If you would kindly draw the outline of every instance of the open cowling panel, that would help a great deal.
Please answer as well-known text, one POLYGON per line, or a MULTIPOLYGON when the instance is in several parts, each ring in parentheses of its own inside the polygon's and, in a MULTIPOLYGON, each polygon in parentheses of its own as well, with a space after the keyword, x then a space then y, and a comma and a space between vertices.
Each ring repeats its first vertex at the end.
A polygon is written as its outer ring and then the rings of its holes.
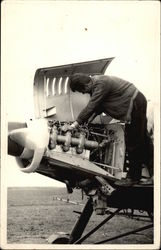
MULTIPOLYGON (((79 93, 75 93, 70 90, 69 85, 69 78, 72 74, 82 72, 80 73, 85 73, 90 75, 97 74, 104 74, 108 66, 114 58, 109 58, 91 61, 52 67, 38 69, 35 74, 34 83, 34 92, 35 114, 36 118, 50 118, 54 117, 54 119, 61 121, 73 121, 77 116, 79 112, 87 103, 89 99, 89 95, 87 94, 84 95, 79 93)), ((98 118, 97 122, 100 121, 98 118)))

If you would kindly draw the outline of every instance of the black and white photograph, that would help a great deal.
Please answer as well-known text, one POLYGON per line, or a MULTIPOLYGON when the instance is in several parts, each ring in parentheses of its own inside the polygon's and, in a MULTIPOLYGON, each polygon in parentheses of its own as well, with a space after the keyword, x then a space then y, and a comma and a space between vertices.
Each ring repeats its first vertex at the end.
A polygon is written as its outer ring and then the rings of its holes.
POLYGON ((1 105, 1 249, 140 249, 160 249, 160 61, 160 1, 83 1, 7 0, 1 2, 1 46, 2 50, 1 105))

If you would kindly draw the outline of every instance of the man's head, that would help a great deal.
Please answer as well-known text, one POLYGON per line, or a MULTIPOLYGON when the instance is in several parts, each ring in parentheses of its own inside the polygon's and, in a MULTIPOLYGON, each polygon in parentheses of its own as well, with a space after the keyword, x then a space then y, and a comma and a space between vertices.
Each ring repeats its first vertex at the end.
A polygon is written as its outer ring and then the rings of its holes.
POLYGON ((69 83, 70 87, 73 92, 77 91, 83 93, 90 93, 91 91, 91 79, 89 75, 81 73, 76 73, 71 76, 70 75, 70 79, 69 83))

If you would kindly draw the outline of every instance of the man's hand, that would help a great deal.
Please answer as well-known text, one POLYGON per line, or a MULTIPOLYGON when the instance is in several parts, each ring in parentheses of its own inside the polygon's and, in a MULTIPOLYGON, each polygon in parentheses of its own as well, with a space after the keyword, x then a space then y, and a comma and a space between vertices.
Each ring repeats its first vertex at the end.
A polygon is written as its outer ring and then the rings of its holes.
POLYGON ((72 125, 66 124, 61 127, 61 131, 65 132, 70 131, 71 131, 75 128, 71 126, 72 125))
POLYGON ((65 132, 70 131, 71 131, 79 126, 78 122, 76 121, 71 124, 72 125, 66 124, 61 127, 61 131, 65 132))

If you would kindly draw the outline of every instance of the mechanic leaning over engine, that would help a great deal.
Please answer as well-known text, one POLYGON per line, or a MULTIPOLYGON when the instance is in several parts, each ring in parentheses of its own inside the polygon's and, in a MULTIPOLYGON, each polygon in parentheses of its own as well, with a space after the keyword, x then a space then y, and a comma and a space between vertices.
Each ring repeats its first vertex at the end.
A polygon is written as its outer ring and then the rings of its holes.
POLYGON ((81 111, 76 120, 76 121, 69 125, 68 130, 71 130, 88 121, 91 116, 95 117, 103 112, 108 115, 125 123, 125 138, 126 146, 128 154, 129 162, 129 170, 126 179, 121 179, 119 182, 120 185, 132 185, 138 183, 141 178, 141 172, 142 164, 146 164, 149 169, 151 176, 144 184, 152 184, 153 180, 152 176, 153 162, 153 151, 151 139, 148 133, 147 128, 147 120, 146 116, 147 102, 145 97, 133 84, 129 82, 114 76, 100 75, 96 75, 90 76, 86 74, 80 73, 75 73, 70 77, 69 82, 71 90, 90 94, 90 99, 86 107, 81 111))

